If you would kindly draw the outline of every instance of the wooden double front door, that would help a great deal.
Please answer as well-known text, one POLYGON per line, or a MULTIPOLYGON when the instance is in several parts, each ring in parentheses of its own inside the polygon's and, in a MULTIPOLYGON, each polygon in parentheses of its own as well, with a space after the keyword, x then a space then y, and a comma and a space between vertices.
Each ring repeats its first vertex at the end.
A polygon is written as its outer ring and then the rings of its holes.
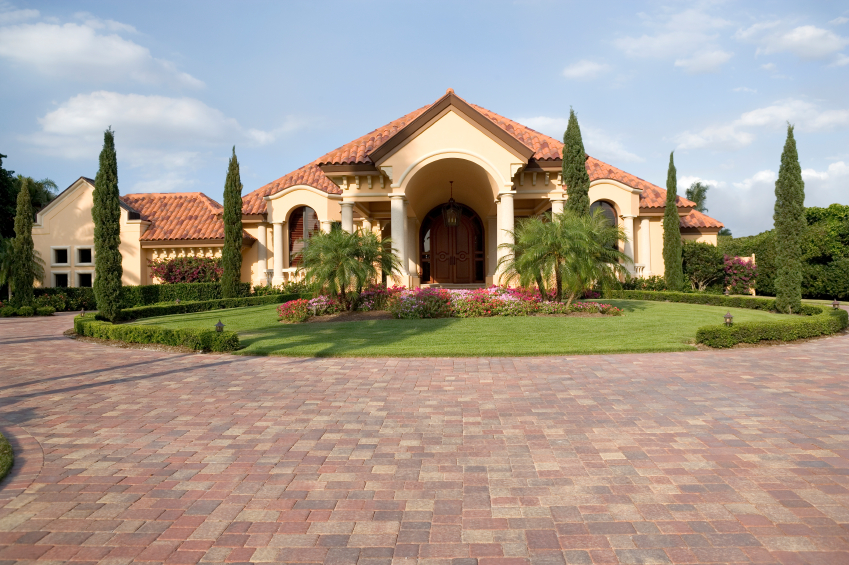
POLYGON ((429 214, 428 221, 423 226, 421 247, 422 283, 469 284, 484 282, 483 230, 479 218, 464 211, 457 227, 447 227, 441 214, 429 214))

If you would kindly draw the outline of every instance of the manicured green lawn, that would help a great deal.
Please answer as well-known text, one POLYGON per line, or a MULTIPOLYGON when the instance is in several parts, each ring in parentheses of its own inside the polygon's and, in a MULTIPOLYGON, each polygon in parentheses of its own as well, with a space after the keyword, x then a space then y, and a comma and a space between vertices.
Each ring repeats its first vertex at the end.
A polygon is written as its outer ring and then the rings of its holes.
MULTIPOLYGON (((711 306, 645 301, 613 300, 609 302, 625 310, 625 315, 617 317, 512 317, 461 319, 386 320, 298 324, 282 324, 277 321, 276 304, 151 318, 135 322, 139 324, 160 325, 169 328, 202 327, 212 328, 220 317, 227 330, 238 331, 243 347, 238 353, 254 355, 400 357, 425 356, 511 356, 671 351, 692 350, 697 327, 722 323, 726 308, 711 306)), ((779 315, 754 310, 732 309, 735 322, 775 320, 779 315)))

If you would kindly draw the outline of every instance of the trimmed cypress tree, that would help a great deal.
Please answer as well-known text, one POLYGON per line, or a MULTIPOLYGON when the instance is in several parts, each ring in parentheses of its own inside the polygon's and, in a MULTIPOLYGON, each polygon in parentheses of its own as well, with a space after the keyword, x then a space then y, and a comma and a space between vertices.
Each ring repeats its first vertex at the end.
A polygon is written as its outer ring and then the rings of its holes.
POLYGON ((11 282, 11 286, 13 293, 13 302, 17 307, 26 306, 31 306, 33 302, 33 282, 35 278, 34 263, 35 265, 34 246, 32 236, 33 214, 28 179, 23 179, 17 198, 17 207, 14 221, 15 237, 13 245, 13 258, 11 282))
POLYGON ((774 223, 776 238, 776 263, 778 267, 775 280, 776 308, 783 313, 797 312, 801 311, 802 257, 801 240, 807 225, 804 204, 804 185, 794 135, 794 126, 788 124, 786 143, 783 150, 779 172, 775 187, 774 223))
POLYGON ((123 271, 121 254, 119 249, 120 241, 120 218, 121 214, 118 183, 117 160, 114 142, 114 133, 109 127, 104 133, 104 145, 99 157, 99 169, 95 178, 95 188, 93 192, 92 218, 94 222, 95 270, 93 288, 99 314, 107 320, 114 321, 120 312, 120 297, 123 271))
POLYGON ((579 215, 588 215, 590 207, 588 194, 590 181, 586 168, 586 155, 579 126, 575 112, 570 107, 570 116, 563 140, 564 144, 562 160, 562 183, 566 186, 567 196, 565 208, 573 211, 579 215))
POLYGON ((234 298, 239 296, 241 275, 242 258, 241 251, 243 234, 242 233, 242 199, 241 195, 243 186, 240 180, 239 165, 234 148, 229 163, 224 192, 224 208, 223 212, 224 230, 224 246, 222 254, 222 262, 223 272, 221 278, 222 297, 227 298, 234 298))
POLYGON ((663 243, 664 275, 668 290, 680 290, 683 286, 682 245, 680 229, 680 221, 677 208, 677 173, 673 159, 674 151, 670 156, 667 183, 667 191, 663 221, 663 243))

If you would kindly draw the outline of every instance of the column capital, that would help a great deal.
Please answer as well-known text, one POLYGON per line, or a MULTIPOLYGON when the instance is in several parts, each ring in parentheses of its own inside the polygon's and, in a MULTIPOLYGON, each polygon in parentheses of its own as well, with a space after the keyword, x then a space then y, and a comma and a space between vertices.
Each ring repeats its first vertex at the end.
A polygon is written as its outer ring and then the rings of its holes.
POLYGON ((398 199, 407 200, 407 198, 405 194, 401 193, 390 193, 389 196, 390 199, 398 199))
POLYGON ((634 219, 638 217, 638 216, 630 214, 621 214, 620 217, 624 219, 634 219))
POLYGON ((355 203, 354 201, 347 201, 343 200, 340 204, 344 207, 349 207, 354 208, 352 207, 356 204, 355 203))

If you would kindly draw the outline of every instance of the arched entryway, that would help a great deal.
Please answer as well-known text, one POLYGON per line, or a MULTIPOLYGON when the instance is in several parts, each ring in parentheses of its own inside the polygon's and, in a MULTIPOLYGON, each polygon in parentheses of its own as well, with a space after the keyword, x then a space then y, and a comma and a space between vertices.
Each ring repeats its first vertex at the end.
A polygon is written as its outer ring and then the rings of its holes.
POLYGON ((308 246, 310 237, 320 230, 320 224, 315 210, 308 206, 301 206, 294 209, 290 214, 288 223, 289 231, 289 261, 290 267, 297 267, 300 263, 300 254, 306 246, 308 246))
POLYGON ((419 240, 420 262, 422 273, 421 280, 422 284, 470 284, 483 283, 485 279, 485 241, 483 225, 478 215, 470 208, 461 204, 462 213, 457 227, 450 227, 445 224, 442 212, 442 206, 438 206, 429 212, 422 223, 419 240))

